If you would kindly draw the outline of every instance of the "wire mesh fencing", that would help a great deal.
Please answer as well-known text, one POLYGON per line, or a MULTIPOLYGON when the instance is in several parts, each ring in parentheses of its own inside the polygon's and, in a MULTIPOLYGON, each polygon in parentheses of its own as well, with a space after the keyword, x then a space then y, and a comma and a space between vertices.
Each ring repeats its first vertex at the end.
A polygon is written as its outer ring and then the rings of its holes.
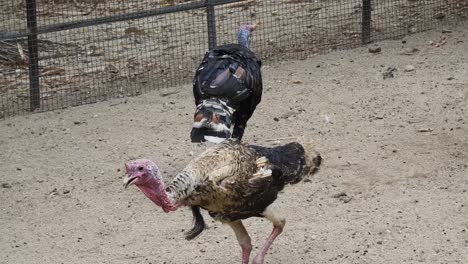
POLYGON ((111 98, 136 95, 155 89, 176 86, 190 82, 197 66, 207 49, 217 44, 236 42, 236 34, 240 24, 259 23, 253 38, 252 48, 265 63, 279 60, 304 58, 311 55, 337 49, 354 47, 370 42, 399 37, 433 28, 438 25, 457 21, 468 18, 468 1, 464 0, 255 0, 200 0, 196 1, 170 0, 0 0, 0 118, 33 111, 44 111, 97 102, 111 98))

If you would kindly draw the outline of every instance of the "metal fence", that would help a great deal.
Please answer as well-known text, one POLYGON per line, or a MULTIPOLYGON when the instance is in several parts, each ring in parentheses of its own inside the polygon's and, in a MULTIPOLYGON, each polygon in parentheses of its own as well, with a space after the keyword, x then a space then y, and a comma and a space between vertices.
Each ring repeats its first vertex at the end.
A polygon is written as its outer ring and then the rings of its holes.
POLYGON ((111 98, 135 95, 155 89, 183 84, 191 81, 195 69, 208 47, 236 41, 236 33, 240 24, 256 22, 260 25, 254 33, 253 49, 265 63, 276 60, 302 58, 321 52, 358 46, 369 42, 398 37, 433 28, 441 23, 453 22, 468 17, 468 1, 464 0, 204 0, 198 1, 166 0, 0 0, 0 118, 32 111, 44 111, 91 103, 111 98))

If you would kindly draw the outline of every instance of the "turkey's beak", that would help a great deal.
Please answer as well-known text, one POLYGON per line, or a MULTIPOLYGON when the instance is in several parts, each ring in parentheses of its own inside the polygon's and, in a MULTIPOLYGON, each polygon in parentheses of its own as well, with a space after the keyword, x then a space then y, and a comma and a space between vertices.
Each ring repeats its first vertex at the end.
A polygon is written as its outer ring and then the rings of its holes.
POLYGON ((138 177, 134 177, 128 176, 129 177, 125 177, 123 180, 124 188, 127 188, 130 184, 131 186, 132 182, 138 177))
MULTIPOLYGON (((130 184, 131 186, 132 182, 137 178, 135 177, 133 177, 129 175, 128 175, 124 177, 123 182, 124 188, 127 188, 130 184)), ((131 174, 129 172, 129 168, 127 164, 125 164, 125 169, 127 174, 131 174)))

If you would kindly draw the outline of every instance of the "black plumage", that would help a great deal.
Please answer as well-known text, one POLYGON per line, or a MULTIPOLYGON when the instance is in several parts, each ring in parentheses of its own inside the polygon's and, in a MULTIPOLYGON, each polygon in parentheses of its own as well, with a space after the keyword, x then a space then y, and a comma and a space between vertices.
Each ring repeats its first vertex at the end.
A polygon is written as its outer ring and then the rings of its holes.
POLYGON ((231 44, 220 46, 208 51, 205 55, 195 74, 193 85, 193 92, 196 108, 194 116, 194 124, 191 133, 191 142, 201 142, 211 138, 224 139, 231 138, 242 139, 247 122, 254 112, 262 97, 262 89, 261 62, 249 48, 250 34, 255 27, 250 25, 241 26, 239 34, 239 44, 231 44))

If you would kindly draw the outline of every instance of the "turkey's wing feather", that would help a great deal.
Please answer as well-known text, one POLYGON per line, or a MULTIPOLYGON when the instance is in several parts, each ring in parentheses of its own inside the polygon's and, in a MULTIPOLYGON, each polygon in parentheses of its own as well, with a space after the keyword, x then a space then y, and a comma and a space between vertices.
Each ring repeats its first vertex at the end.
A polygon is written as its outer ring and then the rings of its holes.
MULTIPOLYGON (((238 108, 239 104, 254 94, 254 97, 261 97, 262 90, 260 66, 261 62, 256 58, 254 53, 248 49, 238 44, 230 44, 221 46, 207 52, 195 74, 193 86, 193 91, 196 106, 203 100, 211 97, 224 98, 231 107, 238 108)), ((258 103, 260 102, 257 98, 254 102, 258 103)))
MULTIPOLYGON (((261 217, 266 208, 276 200, 278 193, 284 186, 277 179, 281 178, 281 170, 277 167, 273 165, 259 166, 257 161, 255 173, 249 174, 244 180, 232 179, 232 183, 228 177, 223 183, 226 190, 229 193, 228 200, 222 210, 211 210, 208 208, 210 215, 214 218, 221 221, 234 221, 244 219, 251 217, 261 217)), ((259 159, 265 159, 263 156, 259 159)))
POLYGON ((305 151, 302 145, 294 142, 285 145, 272 148, 268 148, 264 147, 251 145, 250 147, 255 150, 258 154, 263 155, 268 158, 269 162, 273 165, 277 167, 281 172, 281 176, 277 179, 283 182, 283 184, 293 184, 298 182, 308 173, 310 168, 310 164, 307 164, 306 155, 305 151))

